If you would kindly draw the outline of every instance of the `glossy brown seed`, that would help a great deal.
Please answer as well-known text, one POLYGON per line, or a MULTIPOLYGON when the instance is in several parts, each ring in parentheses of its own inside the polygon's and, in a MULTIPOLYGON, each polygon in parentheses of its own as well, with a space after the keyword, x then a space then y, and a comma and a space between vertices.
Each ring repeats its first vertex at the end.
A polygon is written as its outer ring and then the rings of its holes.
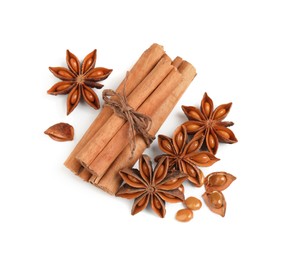
POLYGON ((209 140, 208 138, 209 146, 212 148, 216 147, 215 146, 215 140, 213 136, 214 135, 209 134, 209 140))
POLYGON ((223 196, 220 192, 216 191, 213 191, 213 192, 209 194, 209 200, 211 204, 211 206, 212 206, 217 209, 221 208, 223 205, 223 200, 224 200, 223 196))
POLYGON ((208 185, 211 186, 220 186, 225 184, 227 180, 226 176, 224 175, 212 175, 214 176, 210 176, 208 180, 208 185))
POLYGON ((190 122, 186 124, 185 125, 188 133, 189 132, 194 132, 192 131, 196 132, 200 127, 201 126, 195 123, 190 122))
POLYGON ((205 181, 205 187, 206 191, 212 191, 216 190, 217 191, 222 191, 226 189, 236 178, 236 177, 226 172, 214 172, 206 176, 205 181))
POLYGON ((191 196, 189 197, 185 200, 185 204, 187 207, 188 208, 192 210, 197 210, 201 208, 202 204, 202 202, 198 199, 195 197, 191 196))
POLYGON ((195 161, 201 164, 203 164, 209 162, 210 160, 209 156, 206 154, 201 154, 203 153, 196 155, 195 157, 195 161))
POLYGON ((205 102, 204 105, 204 111, 207 117, 209 117, 211 109, 211 105, 207 102, 205 102))
POLYGON ((169 152, 172 152, 172 148, 168 140, 162 140, 161 144, 162 148, 169 152))
POLYGON ((140 207, 144 205, 147 201, 148 195, 145 195, 137 204, 138 207, 140 207))
POLYGON ((181 209, 177 211, 176 216, 176 220, 177 220, 181 222, 186 222, 190 221, 193 217, 193 211, 190 209, 181 209))
POLYGON ((153 201, 155 208, 160 209, 162 208, 162 206, 159 200, 154 196, 153 199, 153 201))
POLYGON ((201 120, 202 119, 198 113, 194 111, 190 111, 189 114, 191 117, 197 120, 201 120))
POLYGON ((217 111, 216 111, 215 115, 215 119, 217 119, 223 117, 227 111, 225 110, 227 109, 222 108, 220 109, 217 111))
POLYGON ((212 212, 213 212, 220 215, 220 216, 224 217, 226 212, 226 202, 222 192, 217 191, 213 191, 211 192, 205 192, 202 196, 206 204, 212 212))
POLYGON ((222 136, 223 138, 228 139, 230 138, 230 134, 225 131, 221 130, 217 130, 218 134, 222 136))
POLYGON ((66 123, 58 123, 48 128, 44 133, 48 135, 51 138, 56 141, 62 142, 66 141, 70 141, 73 140, 74 136, 74 128, 70 125, 66 123))
POLYGON ((176 136, 175 134, 175 139, 176 143, 179 148, 180 150, 182 146, 183 146, 184 142, 184 136, 182 132, 178 132, 176 136))
POLYGON ((165 167, 162 163, 158 169, 157 168, 156 175, 156 179, 159 179, 163 174, 165 170, 165 167))
POLYGON ((131 181, 135 183, 140 183, 140 181, 136 178, 130 175, 128 175, 127 178, 131 181))
POLYGON ((70 103, 73 105, 77 102, 78 96, 78 90, 74 91, 74 92, 71 97, 70 99, 70 103))

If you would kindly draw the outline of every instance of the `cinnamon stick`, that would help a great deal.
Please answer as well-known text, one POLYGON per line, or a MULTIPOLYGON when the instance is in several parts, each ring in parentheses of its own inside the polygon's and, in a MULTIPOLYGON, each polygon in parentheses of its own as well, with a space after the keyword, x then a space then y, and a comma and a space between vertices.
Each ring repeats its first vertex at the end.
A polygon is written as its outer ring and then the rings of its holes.
MULTIPOLYGON (((144 141, 141 137, 137 135, 136 138, 136 149, 133 158, 129 160, 130 151, 130 147, 126 146, 107 171, 101 179, 90 179, 90 183, 91 182, 103 190, 113 195, 117 192, 120 186, 122 181, 118 173, 122 168, 132 167, 144 151, 146 147, 144 141)), ((155 113, 152 118, 153 119, 153 123, 149 133, 155 135, 165 120, 189 85, 192 81, 196 75, 196 71, 194 67, 189 63, 187 61, 183 61, 178 69, 182 75, 183 79, 181 83, 173 89, 172 93, 165 100, 159 109, 155 111, 155 113)))
MULTIPOLYGON (((94 160, 112 138, 120 129, 125 123, 125 119, 113 114, 108 120, 94 135, 89 141, 82 149, 77 155, 76 157, 83 166, 89 170, 92 174, 96 174, 89 167, 94 160)), ((168 74, 173 67, 171 64, 171 60, 165 53, 161 59, 153 69, 128 97, 128 104, 136 110, 148 97, 152 93, 168 74)), ((129 78, 126 83, 128 86, 129 78)))
MULTIPOLYGON (((138 84, 142 82, 144 78, 145 78, 158 62, 161 58, 165 52, 164 53, 163 47, 157 44, 152 44, 140 57, 129 72, 128 78, 129 82, 128 86, 125 90, 127 96, 135 89, 138 84)), ((78 174, 82 168, 81 164, 76 158, 77 153, 88 143, 91 138, 107 121, 113 113, 112 109, 108 107, 104 107, 102 110, 90 126, 79 142, 77 144, 69 156, 66 160, 64 164, 66 167, 76 174, 78 174)), ((115 91, 122 93, 124 86, 124 80, 115 91)))
MULTIPOLYGON (((123 126, 113 137, 110 141, 104 148, 101 152, 94 160, 90 165, 88 169, 95 175, 99 178, 101 178, 115 160, 120 153, 129 143, 129 137, 128 132, 129 124, 127 121, 123 126)), ((174 66, 172 70, 162 82, 148 98, 139 108, 137 111, 152 118, 154 114, 161 106, 164 102, 167 97, 172 93, 173 87, 179 85, 182 80, 182 76, 174 66)), ((155 122, 152 123, 155 124, 155 122)))

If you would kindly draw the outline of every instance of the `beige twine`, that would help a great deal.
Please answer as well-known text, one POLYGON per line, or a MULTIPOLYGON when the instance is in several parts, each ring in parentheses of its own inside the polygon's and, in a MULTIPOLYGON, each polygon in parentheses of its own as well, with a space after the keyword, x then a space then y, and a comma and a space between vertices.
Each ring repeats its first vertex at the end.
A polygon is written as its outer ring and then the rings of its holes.
POLYGON ((115 113, 120 117, 128 121, 129 125, 129 135, 131 150, 131 159, 133 156, 136 148, 135 137, 136 133, 141 135, 148 147, 155 138, 148 133, 151 127, 152 121, 150 117, 138 112, 128 105, 125 90, 128 73, 126 75, 123 92, 123 95, 119 94, 112 90, 108 89, 103 91, 102 97, 105 102, 104 106, 108 106, 112 108, 115 113), (115 99, 111 97, 116 97, 115 99))

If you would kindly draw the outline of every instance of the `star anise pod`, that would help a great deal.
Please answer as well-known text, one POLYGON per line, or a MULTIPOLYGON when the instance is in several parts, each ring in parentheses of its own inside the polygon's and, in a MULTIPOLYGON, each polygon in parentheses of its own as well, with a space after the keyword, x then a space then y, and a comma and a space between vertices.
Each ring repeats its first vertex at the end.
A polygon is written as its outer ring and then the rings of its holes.
POLYGON ((164 217, 166 212, 165 207, 165 201, 173 203, 184 201, 184 195, 179 188, 183 182, 188 178, 184 173, 177 171, 169 171, 169 163, 168 158, 161 158, 153 171, 151 161, 147 155, 142 155, 139 161, 139 170, 135 169, 124 169, 119 172, 125 183, 120 188, 116 195, 117 196, 129 199, 135 199, 133 205, 131 214, 133 215, 138 213, 147 207, 150 202, 152 210, 161 217, 164 217))
POLYGON ((214 111, 214 105, 212 99, 205 93, 201 102, 200 110, 193 106, 182 106, 183 111, 189 120, 182 125, 186 126, 188 134, 197 134, 204 133, 204 138, 203 143, 205 143, 208 149, 211 153, 216 154, 218 148, 219 142, 229 143, 231 144, 237 142, 237 140, 234 134, 228 127, 233 125, 233 122, 223 121, 229 113, 232 103, 225 104, 218 106, 214 111))
POLYGON ((175 131, 172 138, 162 135, 158 135, 158 143, 159 147, 162 151, 166 153, 155 158, 155 160, 158 160, 162 157, 169 157, 169 167, 174 168, 188 175, 188 180, 198 187, 202 186, 204 182, 204 177, 203 172, 196 166, 210 166, 219 160, 212 154, 206 151, 199 151, 204 139, 203 133, 200 133, 194 137, 191 141, 188 142, 188 137, 187 132, 185 126, 181 125, 175 131))
POLYGON ((50 71, 58 78, 62 80, 51 87, 46 93, 54 95, 63 94, 68 94, 67 103, 67 115, 71 113, 75 108, 78 104, 82 96, 89 105, 95 109, 100 109, 100 103, 97 94, 91 89, 94 88, 101 89, 103 85, 97 82, 103 80, 107 78, 110 74, 112 70, 101 67, 95 68, 96 58, 96 50, 90 53, 86 56, 81 65, 77 57, 68 50, 67 49, 66 56, 66 62, 69 69, 62 67, 49 67, 50 71))

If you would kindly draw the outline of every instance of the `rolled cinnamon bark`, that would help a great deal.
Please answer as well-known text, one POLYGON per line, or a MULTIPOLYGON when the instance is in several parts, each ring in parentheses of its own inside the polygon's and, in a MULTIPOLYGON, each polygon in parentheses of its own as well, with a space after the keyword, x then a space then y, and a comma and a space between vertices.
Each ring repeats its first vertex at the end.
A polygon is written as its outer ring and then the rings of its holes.
MULTIPOLYGON (((125 90, 127 96, 136 88, 150 72, 155 66, 161 58, 165 53, 162 46, 156 44, 152 44, 141 56, 129 72, 128 76, 129 84, 125 90)), ((77 153, 88 143, 91 138, 107 121, 113 113, 112 109, 108 107, 104 107, 102 110, 90 126, 79 142, 77 144, 69 156, 66 160, 64 164, 66 167, 76 174, 79 174, 82 169, 80 162, 76 158, 77 153)), ((124 84, 124 80, 119 86, 116 91, 119 93, 123 93, 124 84)))
MULTIPOLYGON (((89 167, 94 160, 113 137, 119 130, 125 124, 126 120, 114 114, 107 120, 107 121, 93 136, 89 141, 81 150, 76 156, 76 157, 83 166, 89 170, 93 174, 97 174, 89 167)), ((128 97, 128 104, 136 110, 149 96, 165 78, 173 67, 171 64, 171 60, 165 53, 157 64, 139 85, 132 92, 128 97)), ((129 82, 129 78, 126 83, 127 86, 129 82)))
MULTIPOLYGON (((110 166, 121 152, 130 142, 128 132, 129 124, 127 121, 123 126, 113 137, 110 141, 104 148, 101 152, 90 165, 88 169, 90 171, 96 176, 100 178, 103 176, 110 166)), ((145 101, 138 109, 137 112, 141 113, 148 116, 153 120, 152 124, 155 124, 155 119, 152 118, 156 111, 161 109, 161 105, 162 105, 173 90, 173 86, 178 86, 182 80, 182 76, 174 66, 173 69, 155 90, 145 101)), ((129 157, 132 156, 130 152, 129 157)), ((125 158, 128 160, 129 158, 125 158)))
MULTIPOLYGON (((146 145, 143 139, 138 135, 136 137, 136 149, 133 158, 129 159, 131 151, 129 146, 126 146, 124 149, 109 168, 102 178, 93 179, 89 180, 98 187, 112 195, 115 195, 119 188, 121 184, 122 180, 118 173, 122 168, 132 167, 141 155, 146 148, 146 145)), ((149 134, 155 135, 165 120, 189 85, 192 81, 196 75, 196 71, 194 67, 189 63, 187 61, 183 61, 178 69, 182 75, 183 81, 178 85, 173 87, 173 91, 165 100, 161 105, 159 109, 157 109, 152 117, 153 122, 149 134)))

